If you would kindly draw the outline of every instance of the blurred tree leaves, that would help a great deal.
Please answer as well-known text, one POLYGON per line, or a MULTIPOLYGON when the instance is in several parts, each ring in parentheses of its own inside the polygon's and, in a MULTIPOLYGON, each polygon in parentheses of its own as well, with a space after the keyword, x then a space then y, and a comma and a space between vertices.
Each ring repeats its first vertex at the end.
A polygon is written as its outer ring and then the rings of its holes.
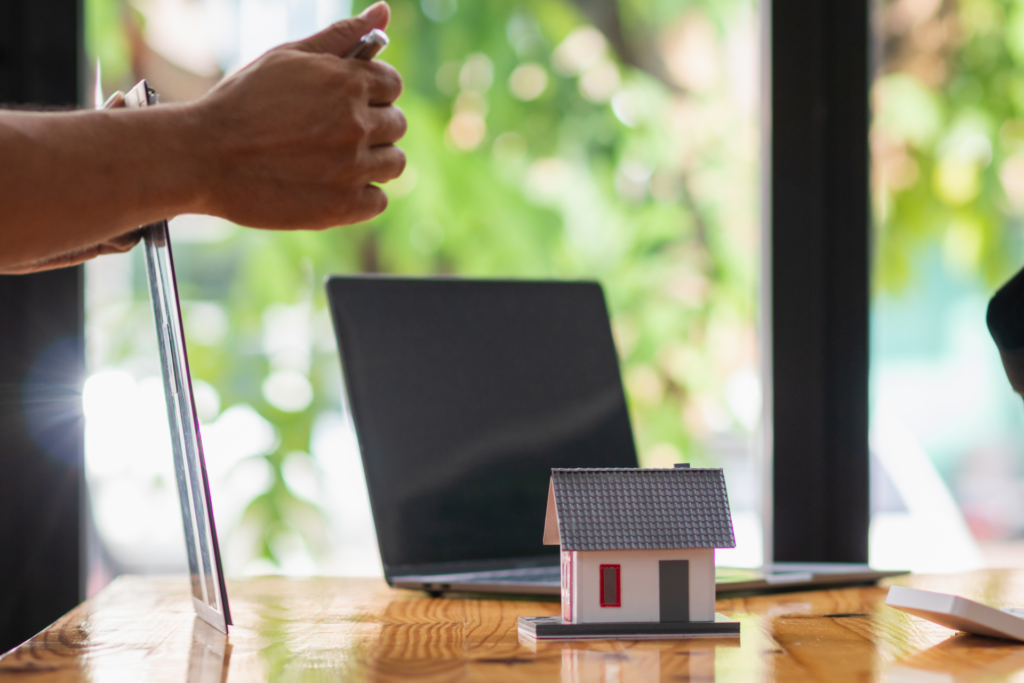
POLYGON ((876 286, 896 292, 913 280, 913 263, 923 249, 940 244, 945 263, 952 271, 973 277, 976 272, 988 287, 998 284, 1019 267, 1021 215, 1024 205, 1024 5, 1014 0, 931 0, 927 1, 895 0, 883 8, 883 70, 874 87, 875 126, 871 135, 878 237, 876 251, 876 286))
POLYGON ((125 30, 124 13, 130 11, 127 3, 111 0, 84 0, 84 29, 87 51, 90 61, 90 68, 97 62, 101 63, 104 71, 104 80, 107 84, 114 83, 121 83, 131 75, 131 56, 128 36, 125 30))

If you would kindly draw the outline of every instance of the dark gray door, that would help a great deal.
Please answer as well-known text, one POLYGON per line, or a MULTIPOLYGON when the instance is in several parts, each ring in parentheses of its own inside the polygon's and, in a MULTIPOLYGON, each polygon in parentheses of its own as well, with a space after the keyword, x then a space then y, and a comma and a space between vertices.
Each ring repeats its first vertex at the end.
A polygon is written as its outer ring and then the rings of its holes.
POLYGON ((659 561, 660 622, 690 621, 689 599, 689 561, 685 560, 659 561))

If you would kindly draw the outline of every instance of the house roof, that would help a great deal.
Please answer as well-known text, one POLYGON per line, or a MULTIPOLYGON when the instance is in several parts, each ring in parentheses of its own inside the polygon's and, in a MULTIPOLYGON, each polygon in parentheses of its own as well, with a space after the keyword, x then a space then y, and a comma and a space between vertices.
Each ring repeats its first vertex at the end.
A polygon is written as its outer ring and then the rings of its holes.
POLYGON ((544 538, 546 544, 560 544, 563 550, 577 551, 584 550, 719 548, 736 547, 724 476, 721 469, 695 469, 680 467, 672 469, 611 468, 603 469, 553 469, 544 538))

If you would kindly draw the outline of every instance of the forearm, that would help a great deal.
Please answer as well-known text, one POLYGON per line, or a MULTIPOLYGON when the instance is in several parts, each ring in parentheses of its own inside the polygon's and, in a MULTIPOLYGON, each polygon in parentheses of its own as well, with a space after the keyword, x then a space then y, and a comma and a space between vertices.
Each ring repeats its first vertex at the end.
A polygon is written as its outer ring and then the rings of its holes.
POLYGON ((87 248, 150 222, 178 214, 204 211, 211 168, 207 159, 213 158, 211 145, 195 113, 187 106, 167 106, 145 111, 91 111, 68 114, 0 112, 0 231, 0 267, 29 263, 49 256, 87 248))

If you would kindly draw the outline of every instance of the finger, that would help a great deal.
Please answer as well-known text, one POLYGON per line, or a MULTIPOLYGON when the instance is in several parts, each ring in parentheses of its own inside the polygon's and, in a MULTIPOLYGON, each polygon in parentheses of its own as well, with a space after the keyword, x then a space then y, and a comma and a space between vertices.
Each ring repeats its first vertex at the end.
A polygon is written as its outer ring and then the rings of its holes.
POLYGON ((392 145, 373 147, 368 151, 370 169, 366 177, 371 182, 383 183, 398 178, 406 168, 406 157, 403 150, 392 145))
POLYGON ((102 106, 103 109, 110 109, 125 108, 125 96, 121 91, 117 91, 110 96, 102 106))
POLYGON ((392 104, 401 94, 403 85, 401 76, 395 68, 384 62, 375 61, 359 64, 369 72, 367 91, 369 104, 373 106, 384 106, 392 104))
POLYGON ((364 221, 374 217, 380 214, 387 208, 388 202, 388 198, 385 192, 380 188, 374 185, 366 185, 361 194, 359 206, 360 210, 359 214, 358 221, 364 221))
POLYGON ((341 57, 348 53, 358 42, 360 38, 374 28, 383 29, 387 27, 390 16, 390 9, 386 2, 381 1, 372 5, 357 16, 337 22, 320 32, 303 40, 293 44, 293 48, 309 52, 331 54, 341 57))
POLYGON ((373 127, 369 135, 369 146, 373 146, 393 144, 403 137, 407 128, 407 123, 404 114, 398 107, 392 106, 372 107, 370 111, 370 117, 373 127))
POLYGON ((131 250, 140 241, 142 234, 142 230, 137 230, 112 238, 104 242, 99 245, 100 253, 106 254, 115 253, 124 253, 131 250))
POLYGON ((47 261, 44 265, 47 270, 52 269, 61 268, 79 265, 93 259, 102 253, 100 245, 95 245, 59 256, 47 261))
POLYGON ((368 184, 363 187, 339 197, 334 208, 336 215, 322 227, 333 227, 339 225, 350 225, 369 220, 383 212, 388 204, 388 197, 381 188, 368 184))
POLYGON ((0 270, 1 274, 27 274, 63 268, 78 265, 96 257, 100 248, 96 245, 31 262, 4 267, 0 270))

